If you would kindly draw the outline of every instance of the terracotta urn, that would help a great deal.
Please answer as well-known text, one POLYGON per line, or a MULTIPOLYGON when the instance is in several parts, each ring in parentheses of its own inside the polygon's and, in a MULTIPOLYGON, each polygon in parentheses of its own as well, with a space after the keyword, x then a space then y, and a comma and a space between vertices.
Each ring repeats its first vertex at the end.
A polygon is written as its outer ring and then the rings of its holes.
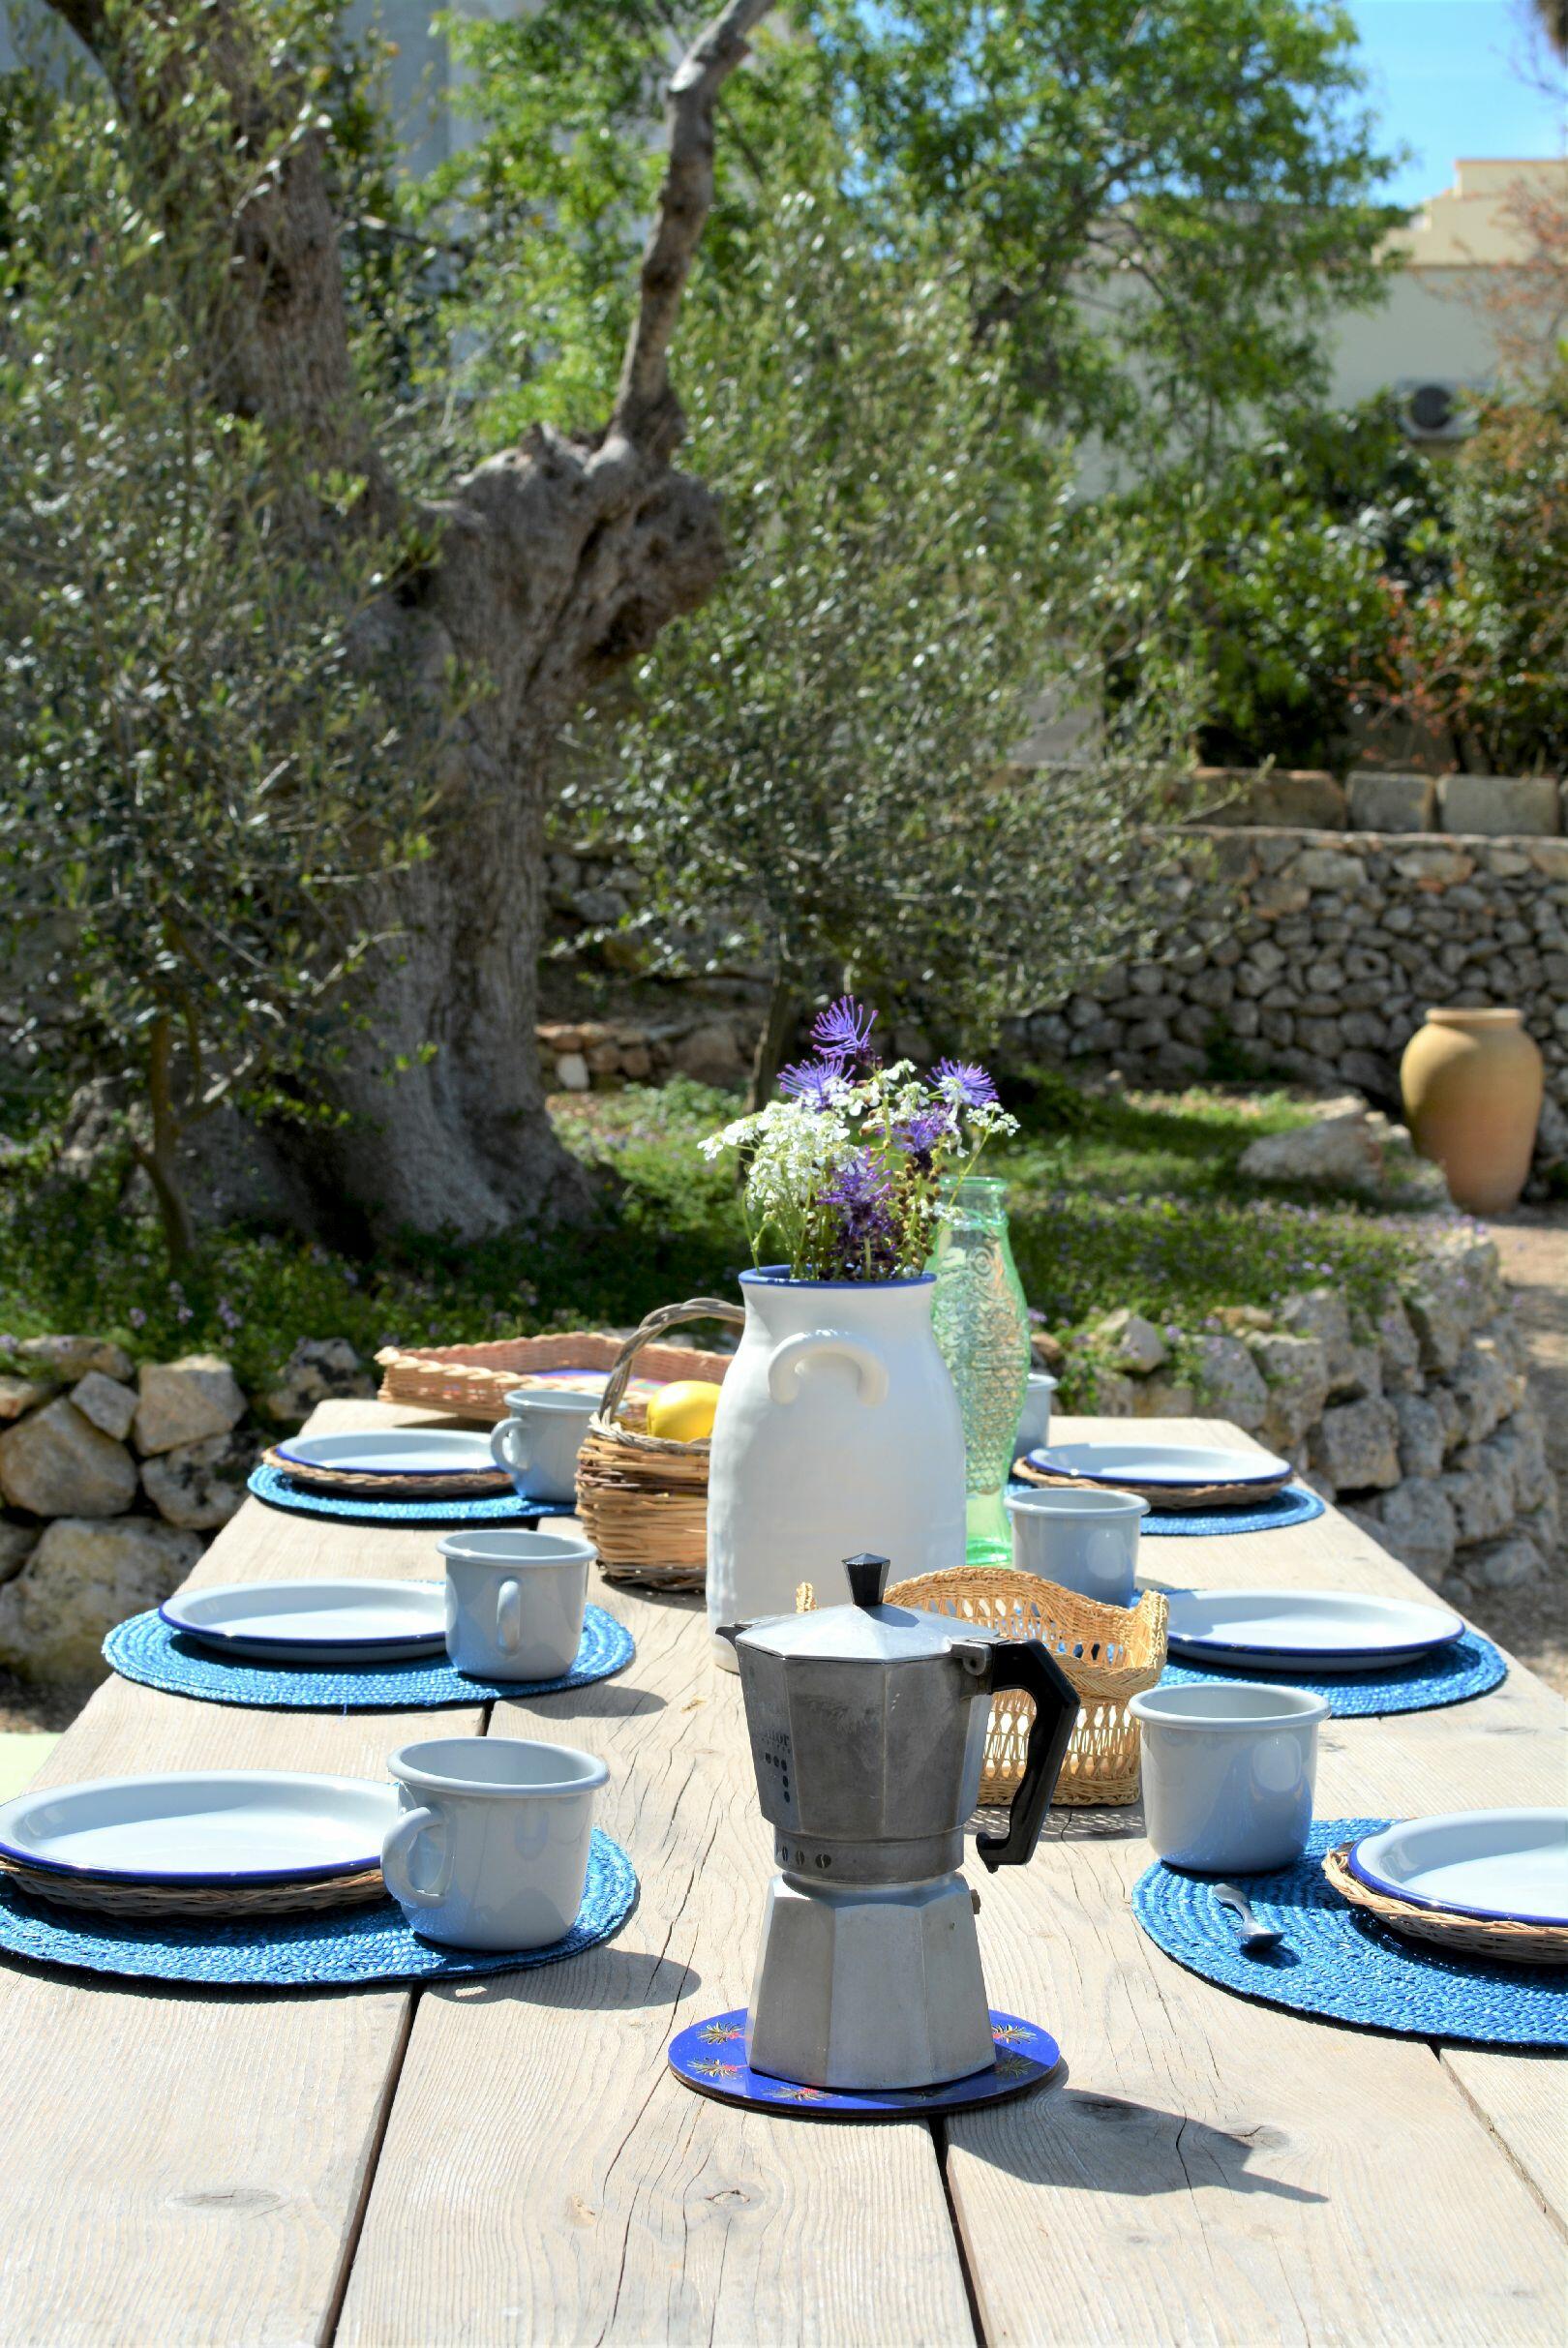
POLYGON ((1401 1087, 1406 1118, 1417 1152, 1441 1165, 1454 1202, 1475 1215, 1505 1215, 1517 1204, 1527 1177, 1543 1097, 1543 1060, 1517 1008, 1432 1008, 1404 1050, 1401 1065, 1401 1087))

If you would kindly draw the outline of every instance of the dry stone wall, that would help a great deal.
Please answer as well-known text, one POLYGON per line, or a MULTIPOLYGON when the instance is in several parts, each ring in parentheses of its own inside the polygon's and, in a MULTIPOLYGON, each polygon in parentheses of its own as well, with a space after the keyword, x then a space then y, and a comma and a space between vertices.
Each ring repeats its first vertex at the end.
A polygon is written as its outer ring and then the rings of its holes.
POLYGON ((1147 957, 1116 965, 1081 993, 1042 1006, 1014 1026, 1012 1050, 1060 1062, 1102 1057, 1130 1075, 1185 1081, 1216 1064, 1334 1087, 1348 1084, 1381 1101, 1397 1099, 1399 1057, 1430 1006, 1517 1005, 1546 1060, 1547 1095, 1539 1145, 1549 1162, 1568 1159, 1568 838, 1446 838, 1263 828, 1187 828, 1161 936, 1147 957))

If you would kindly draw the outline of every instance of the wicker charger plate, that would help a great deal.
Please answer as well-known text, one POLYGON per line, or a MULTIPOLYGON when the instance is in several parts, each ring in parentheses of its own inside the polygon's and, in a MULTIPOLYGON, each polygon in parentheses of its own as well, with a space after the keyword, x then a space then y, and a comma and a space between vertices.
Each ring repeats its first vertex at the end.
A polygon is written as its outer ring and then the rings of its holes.
POLYGON ((1434 1943, 1449 1953, 1528 1964, 1562 1966, 1568 1963, 1568 1928, 1469 1916, 1428 1908, 1372 1890, 1350 1871, 1348 1843, 1328 1851, 1322 1861, 1324 1877, 1341 1896, 1402 1936, 1434 1943))
POLYGON ((273 1448, 263 1453, 261 1463, 302 1487, 326 1491, 342 1491, 388 1499, 483 1498, 511 1490, 511 1476, 503 1469, 457 1471, 451 1474, 428 1473, 412 1476, 325 1468, 296 1461, 273 1448))
MULTIPOLYGON (((468 1345, 414 1349, 383 1348, 376 1357, 383 1374, 379 1400, 417 1405, 451 1416, 492 1424, 505 1415, 507 1392, 557 1371, 575 1370, 609 1372, 616 1369, 625 1349, 625 1338, 605 1332, 565 1332, 468 1345)), ((639 1343, 646 1346, 640 1368, 645 1376, 662 1383, 678 1380, 721 1381, 730 1358, 686 1345, 648 1343, 639 1331, 639 1343)), ((720 1316, 741 1318, 730 1306, 718 1307, 720 1316)))
POLYGON ((1288 1467, 1271 1481, 1192 1486, 1148 1485, 1076 1476, 1040 1469, 1027 1457, 1014 1462, 1013 1479, 1042 1488, 1123 1491, 1147 1500, 1153 1508, 1170 1512, 1250 1506, 1278 1495, 1289 1481, 1292 1472, 1288 1467))
POLYGON ((161 1884, 67 1877, 0 1857, 0 1881, 50 1907, 135 1919, 201 1918, 218 1924, 272 1914, 322 1913, 341 1909, 364 1906, 386 1896, 379 1865, 318 1881, 275 1882, 252 1885, 161 1884))

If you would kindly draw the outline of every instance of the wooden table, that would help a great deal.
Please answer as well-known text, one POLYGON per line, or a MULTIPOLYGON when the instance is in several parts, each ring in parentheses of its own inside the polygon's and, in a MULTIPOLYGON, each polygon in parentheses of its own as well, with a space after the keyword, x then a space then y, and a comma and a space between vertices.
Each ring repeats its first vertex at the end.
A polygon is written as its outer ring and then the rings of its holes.
MULTIPOLYGON (((664 2048, 684 2022, 745 2000, 770 1853, 745 1748, 738 1681, 711 1669, 698 1609, 616 1588, 599 1594, 636 1632, 638 1660, 623 1676, 551 1699, 497 1705, 488 1733, 559 1736, 603 1752, 613 1771, 602 1816, 640 1870, 641 1906, 617 1940, 565 1966, 421 1991, 315 1995, 165 1992, 2 1967, 4 2249, 0 2339, 22 2343, 581 2342, 1562 2342, 1568 2196, 1568 2075, 1552 2056, 1447 2050, 1317 2023, 1234 1998, 1177 1968, 1132 1924, 1127 1893, 1149 1857, 1134 1814, 1058 1814, 1034 1864, 985 1881, 980 1926, 993 2001, 1044 2021, 1065 2047, 1066 2075, 1030 2100, 933 2125, 837 2128, 745 2115, 694 2096, 666 2072, 664 2048)), ((1448 1711, 1326 1723, 1317 1794, 1324 1816, 1563 1799, 1563 1706, 1518 1666, 1496 1693, 1448 1711)), ((149 1767, 284 1766, 380 1775, 386 1754, 416 1735, 486 1730, 484 1712, 280 1714, 188 1701, 110 1679, 42 1773, 53 1783, 149 1767)), ((1288 1533, 1153 1544, 1161 1575, 1216 1585, 1272 1580, 1418 1595, 1419 1583, 1334 1511, 1288 1533)), ((250 1501, 199 1562, 194 1582, 276 1576, 433 1574, 432 1537, 290 1517, 250 1501)), ((315 1428, 365 1424, 365 1404, 326 1404, 315 1428)), ((1235 1442, 1226 1425, 1193 1420, 1179 1433, 1235 1442)), ((1063 1433, 1120 1432, 1085 1419, 1063 1433)))

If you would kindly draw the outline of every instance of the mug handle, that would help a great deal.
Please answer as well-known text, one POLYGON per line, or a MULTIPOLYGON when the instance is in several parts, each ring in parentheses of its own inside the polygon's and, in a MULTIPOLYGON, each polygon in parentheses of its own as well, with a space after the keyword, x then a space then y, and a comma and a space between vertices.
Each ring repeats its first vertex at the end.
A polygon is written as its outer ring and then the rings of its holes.
POLYGON ((413 1846, 423 1832, 437 1832, 443 1824, 437 1813, 422 1806, 403 1815, 389 1830, 383 1841, 381 1862, 386 1888, 398 1902, 426 1910, 442 1904, 450 1884, 453 1855, 450 1836, 441 1835, 441 1855, 436 1882, 427 1888, 413 1882, 409 1865, 413 1846))
POLYGON ((497 1636, 500 1649, 506 1656, 514 1656, 519 1650, 523 1642, 522 1589, 520 1584, 515 1579, 506 1579, 499 1586, 497 1603, 497 1636))
POLYGON ((769 1394, 774 1401, 785 1405, 798 1400, 801 1376, 813 1362, 833 1359, 846 1363, 857 1372, 859 1400, 869 1407, 883 1402, 889 1391, 889 1372, 882 1353, 868 1342, 835 1331, 816 1331, 798 1334, 781 1341, 772 1351, 768 1366, 769 1394))
POLYGON ((498 1423, 493 1429, 490 1440, 490 1450, 494 1462, 515 1477, 526 1478, 528 1466, 527 1455, 520 1460, 513 1457, 514 1439, 523 1438, 524 1430, 522 1421, 509 1417, 498 1423))

